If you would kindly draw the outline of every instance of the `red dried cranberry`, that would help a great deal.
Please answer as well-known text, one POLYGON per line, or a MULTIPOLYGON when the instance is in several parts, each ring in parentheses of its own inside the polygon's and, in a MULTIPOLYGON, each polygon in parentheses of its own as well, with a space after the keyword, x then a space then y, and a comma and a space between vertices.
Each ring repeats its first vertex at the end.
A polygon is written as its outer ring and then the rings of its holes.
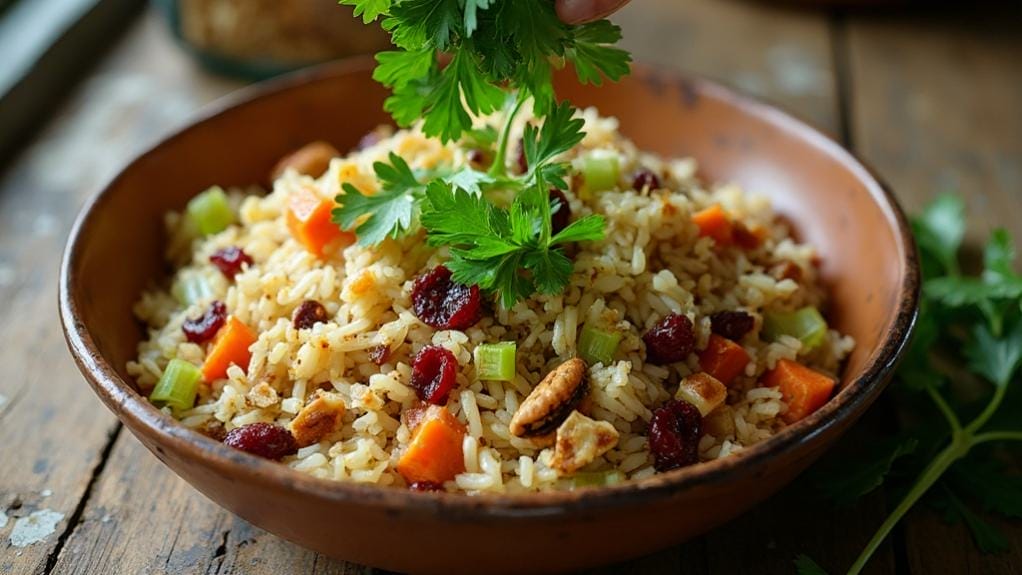
POLYGON ((446 404, 448 394, 455 384, 458 362, 452 352, 440 346, 428 346, 421 349, 414 359, 411 380, 411 384, 419 398, 423 401, 438 405, 446 404))
POLYGON ((286 456, 297 452, 297 444, 291 433, 286 429, 277 425, 266 423, 254 423, 232 429, 223 440, 224 444, 239 450, 271 460, 279 460, 286 456))
POLYGON ((740 341, 754 326, 755 321, 752 315, 742 311, 732 310, 727 310, 714 313, 710 316, 711 322, 711 329, 713 333, 734 341, 740 341))
POLYGON ((661 188, 661 181, 657 175, 648 169, 639 169, 633 176, 633 181, 632 186, 634 190, 640 192, 645 189, 654 190, 661 188))
POLYGON ((293 324, 296 329, 308 329, 319 323, 325 323, 328 319, 328 314, 324 306, 317 301, 313 300, 304 300, 293 313, 293 324))
POLYGON ((250 266, 253 264, 252 258, 246 254, 243 250, 235 246, 231 246, 217 250, 211 255, 209 259, 227 278, 232 279, 242 270, 243 264, 250 266))
POLYGON ((552 211, 552 233, 557 234, 569 225, 571 216, 571 210, 566 196, 561 190, 554 188, 549 191, 549 195, 552 211))
POLYGON ((649 447, 654 457, 654 468, 662 472, 698 463, 698 444, 702 434, 702 417, 698 409, 691 404, 682 400, 671 400, 661 407, 654 410, 648 432, 649 447))
POLYGON ((413 311, 420 320, 434 328, 464 330, 478 322, 481 317, 481 299, 478 286, 468 286, 452 281, 450 270, 441 265, 417 277, 414 283, 412 293, 413 311))
POLYGON ((439 483, 431 481, 418 481, 410 484, 409 489, 413 491, 426 492, 437 492, 444 491, 443 485, 439 483))
POLYGON ((185 320, 182 325, 182 329, 188 341, 194 343, 203 343, 212 339, 223 325, 226 323, 227 313, 226 305, 220 301, 213 301, 201 317, 192 319, 190 318, 185 320))
POLYGON ((646 345, 647 359, 650 363, 661 365, 682 361, 695 349, 695 335, 692 322, 687 316, 671 313, 656 324, 642 337, 646 345))
POLYGON ((391 354, 391 348, 387 345, 378 345, 368 349, 368 355, 371 362, 378 366, 387 362, 391 354))

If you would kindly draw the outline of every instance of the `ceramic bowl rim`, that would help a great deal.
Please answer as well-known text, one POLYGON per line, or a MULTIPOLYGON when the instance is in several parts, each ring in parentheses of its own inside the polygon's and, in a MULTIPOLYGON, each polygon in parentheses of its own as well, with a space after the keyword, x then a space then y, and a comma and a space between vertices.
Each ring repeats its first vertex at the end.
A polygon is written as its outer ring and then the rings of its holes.
POLYGON ((571 491, 470 496, 448 493, 422 493, 377 486, 315 478, 281 465, 235 450, 187 428, 154 408, 125 381, 101 354, 79 313, 81 295, 75 292, 82 240, 90 231, 96 213, 102 210, 109 194, 132 167, 167 144, 219 117, 266 97, 337 76, 365 73, 374 64, 370 58, 359 57, 323 65, 244 88, 210 104, 190 121, 138 155, 86 202, 75 220, 63 254, 58 293, 60 316, 65 338, 79 368, 104 403, 130 428, 147 429, 155 443, 195 458, 217 472, 268 487, 282 486, 322 500, 429 513, 445 513, 450 517, 486 515, 509 518, 634 505, 666 498, 699 485, 735 482, 767 464, 772 459, 798 449, 855 414, 882 389, 909 340, 918 314, 919 270, 916 249, 906 217, 890 190, 871 169, 826 134, 772 104, 739 93, 716 82, 690 74, 634 64, 632 75, 643 79, 675 81, 700 94, 707 94, 825 152, 866 186, 874 202, 882 209, 899 245, 903 275, 896 318, 860 374, 817 412, 761 442, 745 449, 740 457, 720 459, 614 486, 571 491))

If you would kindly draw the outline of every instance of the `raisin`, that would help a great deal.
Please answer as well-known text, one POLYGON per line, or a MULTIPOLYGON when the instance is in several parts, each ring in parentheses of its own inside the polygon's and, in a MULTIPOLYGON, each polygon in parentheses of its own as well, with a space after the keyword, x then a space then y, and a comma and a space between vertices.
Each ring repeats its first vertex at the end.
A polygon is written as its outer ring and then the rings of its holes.
POLYGON ((293 324, 296 329, 308 329, 319 323, 325 323, 328 319, 328 315, 324 306, 317 301, 313 300, 305 300, 296 309, 293 315, 293 324))
POLYGON ((555 235, 568 226, 571 218, 571 210, 566 196, 561 190, 554 188, 549 191, 549 195, 552 211, 551 222, 552 220, 552 233, 555 235))
POLYGON ((235 246, 231 246, 217 250, 211 255, 209 259, 228 279, 233 279, 242 269, 243 264, 249 266, 253 264, 252 258, 245 253, 241 248, 235 246))
POLYGON ((753 316, 743 311, 731 310, 726 310, 714 313, 710 316, 711 322, 711 329, 713 333, 734 341, 740 341, 747 333, 753 329, 755 322, 753 316))
POLYGON ((443 485, 441 483, 430 481, 417 481, 409 484, 409 489, 413 491, 426 492, 439 492, 444 491, 443 485))
POLYGON ((226 305, 220 301, 213 301, 201 317, 192 319, 190 318, 185 320, 181 326, 186 338, 190 342, 200 344, 210 340, 214 337, 221 327, 226 323, 227 313, 226 305))
POLYGON ((478 322, 481 317, 481 298, 478 286, 466 286, 452 280, 450 270, 441 265, 417 277, 413 285, 412 294, 413 311, 420 320, 434 328, 464 330, 478 322))
POLYGON ((296 453, 298 448, 295 439, 287 429, 277 425, 266 423, 254 423, 232 429, 223 440, 224 444, 234 448, 266 459, 279 460, 286 456, 296 453))
POLYGON ((635 191, 641 192, 644 190, 655 190, 661 188, 661 182, 658 176, 648 169, 641 169, 633 174, 632 186, 635 191))
POLYGON ((662 472, 698 463, 698 445, 702 432, 702 418, 698 408, 683 400, 672 400, 654 410, 649 426, 648 437, 650 450, 654 456, 654 468, 662 472))
POLYGON ((431 345, 422 348, 413 360, 411 384, 420 400, 433 404, 440 405, 446 404, 448 394, 455 384, 458 362, 452 352, 440 346, 431 345))
POLYGON ((650 363, 661 365, 683 361, 695 348, 695 335, 692 322, 687 316, 671 313, 656 324, 642 337, 646 345, 647 359, 650 363))
POLYGON ((391 354, 391 348, 387 345, 378 345, 368 349, 368 355, 371 362, 378 366, 382 365, 387 362, 391 354))

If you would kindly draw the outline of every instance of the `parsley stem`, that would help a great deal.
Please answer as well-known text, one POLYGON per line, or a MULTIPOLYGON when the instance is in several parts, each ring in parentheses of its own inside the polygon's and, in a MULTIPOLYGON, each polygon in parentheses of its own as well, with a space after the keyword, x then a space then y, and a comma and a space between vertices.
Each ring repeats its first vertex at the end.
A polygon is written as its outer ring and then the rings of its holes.
POLYGON ((506 154, 513 122, 527 98, 524 91, 519 90, 517 94, 515 103, 506 119, 501 135, 497 153, 489 171, 490 175, 496 178, 501 178, 506 176, 506 154))
POLYGON ((962 426, 957 416, 940 393, 932 386, 926 386, 926 390, 942 414, 943 414, 952 430, 953 437, 962 432, 962 426))
POLYGON ((1022 441, 1022 431, 993 431, 980 434, 973 437, 972 442, 974 444, 995 441, 1022 441))
POLYGON ((883 523, 877 531, 848 571, 848 575, 858 575, 894 527, 915 504, 940 478, 949 467, 968 452, 973 442, 967 435, 956 434, 949 445, 936 456, 920 475, 909 492, 883 523))
POLYGON ((1007 381, 997 385, 993 396, 988 404, 981 414, 966 427, 965 431, 970 434, 973 434, 985 425, 998 409, 1004 398, 1007 388, 1007 381))

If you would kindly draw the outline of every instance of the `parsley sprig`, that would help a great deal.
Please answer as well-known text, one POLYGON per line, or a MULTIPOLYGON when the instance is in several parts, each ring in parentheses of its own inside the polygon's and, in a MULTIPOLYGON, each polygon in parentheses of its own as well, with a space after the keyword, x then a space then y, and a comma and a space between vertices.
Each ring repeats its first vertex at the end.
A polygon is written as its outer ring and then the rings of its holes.
POLYGON ((535 293, 558 294, 569 281, 573 264, 563 250, 566 243, 602 239, 605 220, 598 216, 583 217, 554 236, 552 229, 549 187, 566 188, 567 165, 557 159, 582 141, 584 123, 568 103, 557 103, 552 80, 553 69, 571 63, 580 82, 598 85, 606 78, 617 80, 629 72, 630 54, 613 46, 621 37, 620 28, 604 20, 573 27, 558 20, 551 0, 339 0, 355 7, 354 13, 368 23, 381 19, 383 28, 389 32, 396 50, 379 53, 374 78, 393 91, 384 104, 399 125, 407 126, 421 120, 424 134, 448 142, 463 139, 477 146, 496 147, 490 169, 486 173, 469 168, 441 177, 420 180, 401 158, 392 153, 389 162, 373 165, 382 190, 370 196, 345 183, 332 219, 344 229, 354 229, 361 245, 374 245, 388 238, 397 238, 422 226, 426 229, 430 246, 450 246, 450 267, 456 280, 494 294, 507 308, 535 293), (509 175, 506 159, 512 127, 525 103, 531 101, 534 116, 544 119, 541 127, 526 125, 522 140, 528 170, 522 175, 509 175), (499 133, 492 127, 473 127, 474 119, 503 109, 505 121, 499 133), (509 197, 511 206, 500 205, 496 200, 509 197), (443 66, 441 54, 449 55, 443 66))
MULTIPOLYGON (((860 459, 825 462, 816 473, 817 484, 840 503, 848 504, 888 481, 893 491, 905 493, 847 573, 858 574, 897 523, 923 498, 951 521, 962 521, 969 529, 978 547, 985 552, 1004 551, 1008 541, 995 527, 983 520, 970 504, 977 501, 985 511, 1022 519, 1022 476, 1006 472, 1005 446, 1022 440, 1022 385, 1019 381, 1022 368, 1022 277, 1014 271, 1015 249, 1007 230, 994 230, 984 249, 984 271, 977 277, 962 275, 958 258, 966 227, 963 202, 953 195, 943 195, 912 222, 924 271, 923 298, 915 335, 891 389, 903 422, 901 433, 875 443, 860 459), (962 388, 978 386, 987 391, 979 403, 963 400, 962 388)), ((825 575, 825 571, 804 554, 794 563, 800 575, 825 575)))

